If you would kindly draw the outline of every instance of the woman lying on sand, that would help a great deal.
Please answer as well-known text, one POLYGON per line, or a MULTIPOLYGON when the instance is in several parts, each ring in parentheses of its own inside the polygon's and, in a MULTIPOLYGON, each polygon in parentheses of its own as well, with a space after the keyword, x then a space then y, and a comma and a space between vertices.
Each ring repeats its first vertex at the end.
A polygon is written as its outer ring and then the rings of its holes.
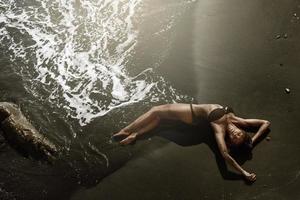
POLYGON ((188 124, 195 125, 205 120, 209 122, 213 129, 216 141, 219 149, 224 159, 245 177, 248 181, 255 181, 257 176, 253 173, 250 173, 245 170, 234 160, 229 153, 230 148, 238 148, 245 147, 252 149, 253 144, 255 144, 260 136, 267 131, 270 125, 270 121, 259 119, 244 119, 236 116, 230 107, 226 107, 216 104, 181 104, 170 104, 155 106, 135 120, 135 121, 114 135, 114 137, 122 136, 126 138, 119 142, 125 145, 131 143, 137 139, 137 137, 151 130, 157 126, 162 119, 175 120, 179 120, 188 124), (243 130, 241 130, 257 126, 258 130, 252 138, 243 130))

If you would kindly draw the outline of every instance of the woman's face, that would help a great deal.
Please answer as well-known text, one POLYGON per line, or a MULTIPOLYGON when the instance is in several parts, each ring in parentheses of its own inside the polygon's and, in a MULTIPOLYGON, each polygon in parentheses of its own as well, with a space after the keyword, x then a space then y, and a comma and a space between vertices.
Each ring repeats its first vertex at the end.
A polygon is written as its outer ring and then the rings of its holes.
POLYGON ((242 130, 238 128, 234 128, 236 129, 230 129, 229 132, 228 136, 229 138, 230 144, 237 146, 241 145, 244 142, 245 138, 245 132, 242 130))

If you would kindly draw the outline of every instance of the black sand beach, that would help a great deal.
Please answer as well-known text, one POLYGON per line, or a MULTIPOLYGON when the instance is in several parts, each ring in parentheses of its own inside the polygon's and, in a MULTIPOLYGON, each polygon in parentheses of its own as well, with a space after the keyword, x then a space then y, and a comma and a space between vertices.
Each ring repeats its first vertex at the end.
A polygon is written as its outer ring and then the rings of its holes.
MULTIPOLYGON (((161 73, 177 88, 186 92, 193 97, 200 103, 213 102, 232 106, 239 115, 248 118, 263 118, 271 121, 270 141, 263 140, 253 151, 253 158, 249 161, 245 162, 244 167, 257 173, 257 181, 250 185, 245 183, 242 179, 229 180, 235 176, 228 175, 222 176, 216 162, 215 155, 205 143, 189 146, 181 146, 157 136, 153 137, 151 141, 138 141, 138 147, 146 149, 120 169, 102 180, 96 187, 78 192, 72 199, 176 199, 270 199, 300 199, 299 184, 300 169, 299 146, 300 140, 298 126, 300 117, 299 112, 300 61, 299 57, 300 27, 300 2, 292 0, 286 1, 239 1, 235 0, 223 1, 217 0, 203 1, 195 1, 180 18, 173 31, 174 42, 171 47, 171 53, 160 69, 161 73), (285 92, 285 88, 290 88, 290 93, 285 92)), ((186 137, 191 137, 188 131, 183 131, 186 137)))
MULTIPOLYGON (((202 199, 215 200, 222 199, 237 200, 244 199, 279 200, 300 199, 300 171, 300 137, 298 128, 300 104, 300 0, 255 0, 249 1, 223 0, 144 0, 139 3, 135 12, 136 18, 120 19, 130 13, 130 9, 114 19, 115 14, 108 3, 107 15, 112 14, 112 19, 103 17, 104 25, 99 28, 93 19, 76 18, 72 15, 55 15, 56 7, 46 6, 54 16, 53 23, 66 18, 73 22, 63 21, 64 25, 48 27, 41 22, 34 31, 45 29, 47 34, 35 35, 37 40, 45 35, 50 38, 47 43, 27 48, 29 55, 13 57, 12 48, 16 49, 17 53, 22 51, 9 43, 10 39, 6 38, 2 40, 0 55, 0 101, 12 101, 19 105, 24 113, 39 131, 43 133, 56 145, 61 148, 61 157, 55 165, 49 165, 22 157, 7 145, 0 149, 0 199, 33 199, 140 200, 195 200, 202 199), (253 149, 253 157, 249 160, 241 159, 244 168, 257 174, 257 181, 252 184, 248 183, 232 169, 227 169, 217 150, 210 131, 175 123, 159 127, 145 138, 137 141, 134 145, 120 146, 115 142, 110 140, 111 135, 153 106, 174 101, 185 103, 215 103, 232 106, 236 114, 245 118, 257 118, 266 119, 272 122, 268 140, 264 139, 253 149), (82 75, 83 79, 74 79, 75 75, 66 73, 56 77, 59 66, 63 68, 71 65, 86 66, 107 70, 104 75, 96 70, 82 75), (107 44, 101 40, 89 41, 101 35, 116 36, 108 41, 108 51, 88 55, 90 59, 85 59, 85 54, 76 54, 92 49, 93 43, 99 50, 107 44), (58 48, 50 46, 43 52, 45 57, 58 49, 59 53, 50 56, 34 71, 31 67, 32 63, 39 62, 41 57, 33 56, 36 49, 41 50, 49 43, 58 48), (96 77, 100 77, 89 91, 80 96, 72 90, 79 80, 86 87, 96 77), (97 106, 78 109, 70 106, 73 97, 83 107, 90 103, 84 96, 89 96, 97 106), (48 68, 55 72, 54 79, 51 75, 39 79, 48 68), (102 93, 91 93, 99 87, 108 88, 102 93), (63 42, 55 46, 56 39, 51 42, 52 34, 63 42), (144 92, 150 84, 154 85, 150 93, 144 92), (119 73, 117 66, 126 68, 125 73, 119 73), (121 24, 129 34, 123 37, 121 24), (90 28, 94 28, 90 35, 84 32, 90 28), (108 32, 101 32, 105 24, 108 28, 108 32), (146 87, 140 93, 136 92, 140 87, 146 87), (120 26, 114 26, 114 22, 120 22, 120 26), (112 77, 112 83, 104 84, 112 77), (124 86, 124 90, 113 90, 124 86), (97 116, 98 111, 106 114, 97 116), (118 41, 124 42, 118 47, 118 41), (65 51, 70 47, 71 51, 65 51), (40 79, 46 82, 40 83, 40 79)), ((17 45, 20 38, 25 45, 31 45, 30 34, 18 32, 23 26, 8 27, 19 23, 32 28, 35 25, 7 15, 12 21, 0 22, 0 29, 6 28, 10 35, 16 35, 14 41, 17 45)), ((80 16, 89 16, 82 10, 70 9, 80 16)), ((25 1, 23 6, 34 7, 35 1, 25 1)), ((0 1, 0 14, 5 11, 4 1, 0 1)), ((74 1, 75 7, 84 6, 78 1, 74 1)), ((66 6, 61 9, 65 12, 70 8, 66 6)))

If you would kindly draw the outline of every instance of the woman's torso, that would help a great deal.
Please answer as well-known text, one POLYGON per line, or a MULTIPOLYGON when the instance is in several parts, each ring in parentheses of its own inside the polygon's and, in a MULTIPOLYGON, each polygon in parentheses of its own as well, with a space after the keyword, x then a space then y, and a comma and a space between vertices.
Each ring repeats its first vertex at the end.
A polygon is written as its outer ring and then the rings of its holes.
POLYGON ((228 116, 234 115, 233 112, 233 111, 230 107, 226 107, 219 104, 192 104, 192 111, 195 119, 193 120, 195 124, 197 121, 205 119, 206 120, 210 122, 221 123, 226 123, 227 121, 228 116))

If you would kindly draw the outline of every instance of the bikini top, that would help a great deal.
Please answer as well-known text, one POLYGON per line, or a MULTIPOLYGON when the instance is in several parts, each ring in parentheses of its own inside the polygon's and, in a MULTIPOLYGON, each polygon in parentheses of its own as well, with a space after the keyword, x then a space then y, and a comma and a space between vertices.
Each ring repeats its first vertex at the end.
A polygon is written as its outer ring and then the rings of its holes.
MULTIPOLYGON (((231 107, 225 106, 227 107, 222 106, 221 108, 216 108, 209 113, 207 119, 210 122, 216 121, 217 120, 224 116, 226 114, 230 113, 234 113, 233 109, 231 107)), ((202 121, 203 121, 203 117, 199 116, 196 116, 194 111, 192 107, 192 104, 190 104, 192 114, 193 124, 197 124, 202 121)))
POLYGON ((225 115, 226 114, 230 113, 234 113, 233 109, 231 107, 225 106, 227 107, 217 108, 215 109, 210 112, 208 116, 208 121, 211 122, 215 121, 219 119, 225 115))

